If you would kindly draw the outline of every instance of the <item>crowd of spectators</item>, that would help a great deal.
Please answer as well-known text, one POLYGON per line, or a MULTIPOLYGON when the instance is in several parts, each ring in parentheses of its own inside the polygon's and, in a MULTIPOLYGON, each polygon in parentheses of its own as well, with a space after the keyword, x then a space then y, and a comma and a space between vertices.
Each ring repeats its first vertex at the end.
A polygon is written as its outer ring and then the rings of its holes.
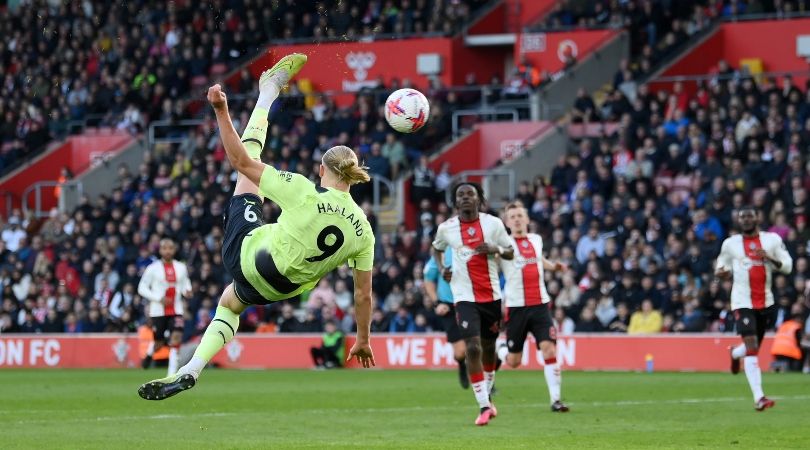
POLYGON ((0 3, 0 97, 0 173, 44 147, 51 139, 64 137, 75 126, 85 124, 115 127, 137 133, 150 121, 176 119, 189 114, 185 97, 191 87, 205 85, 209 76, 219 76, 256 53, 272 40, 297 38, 320 39, 372 39, 381 34, 451 33, 456 31, 484 1, 457 2, 446 0, 357 1, 329 0, 315 2, 236 0, 153 2, 138 0, 123 2, 38 0, 0 3))
MULTIPOLYGON (((689 92, 681 86, 653 94, 641 89, 634 102, 612 107, 620 123, 613 134, 581 139, 576 152, 561 158, 549 177, 520 184, 517 196, 529 209, 533 230, 543 235, 548 257, 568 264, 568 272, 547 275, 548 290, 554 300, 556 322, 563 333, 575 331, 644 333, 649 332, 732 331, 729 300, 730 284, 713 279, 713 263, 723 239, 735 229, 734 210, 750 202, 761 211, 762 228, 780 234, 795 260, 794 273, 773 278, 780 320, 787 318, 793 303, 806 304, 810 270, 807 190, 810 186, 810 92, 793 85, 790 78, 757 82, 742 75, 689 92)), ((137 169, 119 168, 120 185, 94 203, 85 202, 71 215, 55 213, 41 225, 14 214, 4 226, 0 251, 0 280, 3 300, 0 312, 0 331, 131 331, 143 318, 142 302, 135 292, 139 272, 151 261, 161 237, 168 236, 180 242, 180 257, 188 263, 195 289, 186 316, 186 339, 201 333, 212 316, 217 297, 228 280, 219 254, 222 232, 219 218, 234 186, 235 174, 224 159, 213 121, 208 121, 181 147, 159 146, 137 169)), ((448 187, 449 170, 434 173, 419 159, 419 226, 411 231, 402 226, 393 233, 378 233, 373 281, 376 310, 373 316, 373 331, 420 332, 442 328, 423 289, 422 267, 429 257, 432 233, 452 211, 436 197, 448 187)), ((345 266, 323 280, 314 291, 295 300, 248 310, 241 324, 247 330, 287 332, 321 331, 326 320, 334 320, 346 333, 354 329, 351 273, 345 266)), ((295 122, 300 135, 281 136, 271 129, 265 157, 280 168, 299 171, 315 181, 317 153, 356 134, 314 134, 315 150, 284 150, 290 142, 305 139, 307 123, 295 122)), ((280 211, 268 201, 264 208, 265 219, 272 221, 280 211)), ((245 116, 236 117, 238 126, 244 126, 245 116)), ((382 133, 369 151, 386 138, 382 133)), ((365 202, 372 224, 377 221, 365 202)))
POLYGON ((655 0, 601 1, 583 2, 575 0, 565 0, 557 3, 537 27, 544 29, 597 28, 602 27, 626 29, 630 35, 631 60, 623 62, 614 80, 614 87, 618 88, 623 82, 637 80, 651 73, 658 64, 670 57, 694 35, 707 28, 712 22, 726 18, 730 19, 760 14, 775 14, 779 17, 788 17, 792 14, 810 11, 810 3, 806 0, 785 1, 779 0, 689 0, 681 1, 655 0))

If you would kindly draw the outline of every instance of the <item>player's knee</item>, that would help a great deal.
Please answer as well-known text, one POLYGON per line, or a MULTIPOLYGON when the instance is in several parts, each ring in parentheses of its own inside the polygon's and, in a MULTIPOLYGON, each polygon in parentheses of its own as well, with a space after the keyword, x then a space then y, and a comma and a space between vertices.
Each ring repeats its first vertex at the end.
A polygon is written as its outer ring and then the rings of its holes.
POLYGON ((520 354, 509 354, 506 359, 506 363, 509 367, 514 368, 518 368, 521 364, 522 355, 520 354))
POLYGON ((476 341, 469 341, 466 346, 466 356, 471 359, 476 360, 482 357, 483 351, 480 342, 476 341))
POLYGON ((539 346, 544 359, 556 358, 556 348, 555 344, 551 341, 542 341, 539 346))

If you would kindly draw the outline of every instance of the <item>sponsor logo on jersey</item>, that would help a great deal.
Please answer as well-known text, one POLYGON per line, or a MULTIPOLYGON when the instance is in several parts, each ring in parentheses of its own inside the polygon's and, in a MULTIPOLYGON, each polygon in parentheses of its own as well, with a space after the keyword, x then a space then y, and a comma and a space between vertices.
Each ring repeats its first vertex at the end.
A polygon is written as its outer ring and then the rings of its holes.
POLYGON ((466 246, 462 246, 455 251, 460 261, 464 263, 468 262, 477 252, 473 249, 466 246))
POLYGON ((536 257, 530 258, 524 258, 520 256, 516 256, 514 259, 514 264, 517 269, 523 269, 525 266, 533 264, 537 264, 540 260, 536 257))

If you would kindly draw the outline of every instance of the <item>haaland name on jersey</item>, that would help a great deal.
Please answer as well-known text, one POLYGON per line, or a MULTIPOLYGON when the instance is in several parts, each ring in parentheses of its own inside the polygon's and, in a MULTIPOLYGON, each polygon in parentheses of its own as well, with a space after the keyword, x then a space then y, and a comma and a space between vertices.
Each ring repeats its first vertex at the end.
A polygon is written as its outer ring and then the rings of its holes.
POLYGON ((337 205, 333 205, 329 203, 318 203, 317 206, 319 214, 338 214, 347 219, 351 223, 355 230, 355 233, 358 237, 363 235, 363 230, 361 222, 359 218, 356 219, 354 213, 350 213, 348 216, 344 213, 346 208, 337 205))

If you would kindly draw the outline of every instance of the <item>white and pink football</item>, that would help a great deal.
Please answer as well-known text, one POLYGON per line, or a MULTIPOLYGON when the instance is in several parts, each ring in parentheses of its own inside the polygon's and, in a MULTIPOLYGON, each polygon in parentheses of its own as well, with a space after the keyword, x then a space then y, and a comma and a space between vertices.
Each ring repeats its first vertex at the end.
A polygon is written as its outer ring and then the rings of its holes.
POLYGON ((429 118, 430 106, 425 96, 420 92, 414 89, 405 88, 396 91, 391 94, 386 101, 385 106, 385 117, 390 126, 396 131, 404 133, 412 133, 422 128, 429 118))

